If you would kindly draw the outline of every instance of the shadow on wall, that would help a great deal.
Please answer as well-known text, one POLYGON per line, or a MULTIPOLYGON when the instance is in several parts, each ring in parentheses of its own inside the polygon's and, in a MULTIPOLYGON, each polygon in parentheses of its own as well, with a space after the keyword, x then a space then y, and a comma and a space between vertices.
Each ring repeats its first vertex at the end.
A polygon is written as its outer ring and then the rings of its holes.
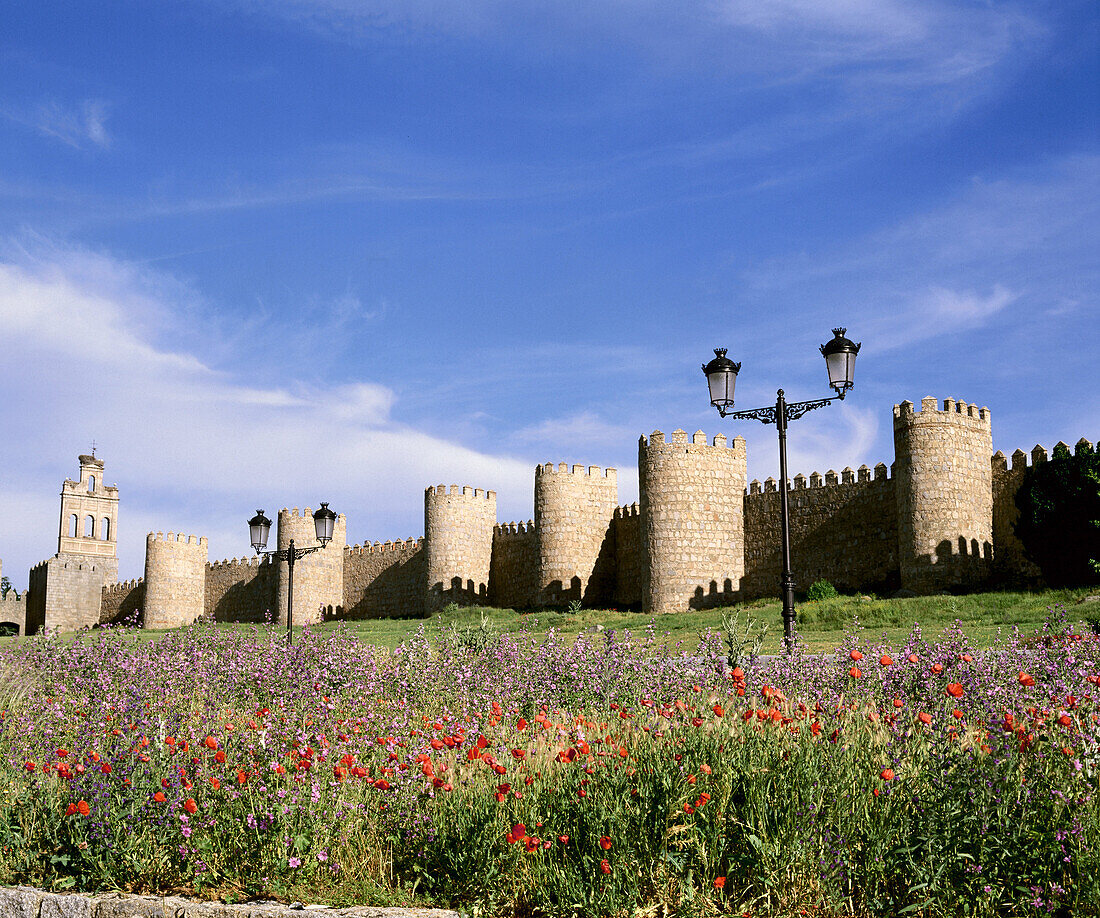
POLYGON ((956 540, 944 539, 937 544, 934 557, 922 554, 913 564, 908 565, 903 580, 903 586, 917 592, 936 591, 945 589, 973 591, 987 587, 992 583, 993 557, 993 545, 989 542, 980 543, 975 539, 970 540, 960 535, 956 540))
POLYGON ((590 607, 606 607, 613 602, 617 573, 617 555, 614 525, 613 521, 607 528, 583 597, 583 605, 590 607))
POLYGON ((742 596, 740 590, 734 590, 731 578, 726 578, 723 582, 721 590, 716 580, 711 580, 706 589, 701 585, 697 586, 689 602, 689 608, 694 609, 705 609, 732 604, 741 601, 742 596))
POLYGON ((278 612, 275 608, 275 593, 272 572, 274 567, 269 565, 262 569, 262 573, 248 580, 232 584, 217 601, 213 610, 214 621, 221 623, 228 622, 259 623, 278 619, 278 612))
POLYGON ((145 593, 145 583, 140 583, 127 594, 123 596, 115 611, 107 611, 107 615, 101 616, 100 625, 131 624, 138 622, 144 624, 143 612, 145 593))

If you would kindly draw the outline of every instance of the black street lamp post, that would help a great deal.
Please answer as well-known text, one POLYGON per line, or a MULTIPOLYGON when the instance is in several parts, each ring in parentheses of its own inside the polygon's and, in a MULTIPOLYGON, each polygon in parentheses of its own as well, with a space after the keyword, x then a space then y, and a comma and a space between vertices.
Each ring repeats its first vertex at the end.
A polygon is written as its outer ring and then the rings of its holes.
POLYGON ((715 349, 715 358, 702 367, 709 385, 712 404, 716 407, 721 417, 739 420, 753 419, 776 426, 779 439, 782 573, 780 582, 783 607, 784 641, 788 653, 793 649, 795 616, 794 601, 794 582, 791 571, 786 444, 787 424, 808 412, 844 397, 853 384, 855 358, 861 346, 845 338, 846 328, 835 328, 834 338, 819 348, 826 361, 830 386, 838 393, 835 397, 787 404, 783 389, 778 389, 776 406, 733 412, 735 381, 741 365, 726 357, 726 348, 715 349))
POLYGON ((322 502, 319 509, 313 515, 316 537, 320 545, 302 548, 296 547, 292 538, 287 548, 282 550, 265 551, 272 523, 264 514, 263 510, 258 510, 256 516, 249 521, 251 543, 256 553, 287 561, 288 565, 287 634, 288 644, 292 644, 293 574, 296 560, 326 547, 333 536, 336 514, 329 509, 327 502, 322 502))

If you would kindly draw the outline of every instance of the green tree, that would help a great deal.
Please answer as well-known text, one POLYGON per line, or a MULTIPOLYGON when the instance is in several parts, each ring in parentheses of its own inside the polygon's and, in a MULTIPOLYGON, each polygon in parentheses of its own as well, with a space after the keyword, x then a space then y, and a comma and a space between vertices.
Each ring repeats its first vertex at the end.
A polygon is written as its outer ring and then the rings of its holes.
POLYGON ((0 597, 6 597, 7 593, 12 589, 12 584, 7 576, 0 577, 0 597))
POLYGON ((1100 567, 1096 562, 1100 555, 1100 455, 1085 443, 1080 443, 1074 455, 1062 444, 1056 447, 1050 460, 1029 468, 1015 499, 1020 515, 1014 529, 1029 558, 1037 564, 1049 585, 1057 587, 1100 583, 1100 567))

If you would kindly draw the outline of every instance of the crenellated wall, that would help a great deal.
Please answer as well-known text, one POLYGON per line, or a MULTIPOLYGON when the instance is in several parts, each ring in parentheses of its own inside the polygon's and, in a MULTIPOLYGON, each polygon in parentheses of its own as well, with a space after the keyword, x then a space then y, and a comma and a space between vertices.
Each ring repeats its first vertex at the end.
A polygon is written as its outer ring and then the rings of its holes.
POLYGON ((613 601, 616 606, 627 607, 640 607, 643 599, 642 588, 646 560, 644 553, 639 503, 635 502, 629 505, 615 508, 612 531, 614 540, 615 568, 615 586, 613 601))
POLYGON ((254 623, 278 620, 276 611, 277 567, 269 557, 252 557, 215 561, 206 565, 204 612, 205 619, 221 622, 233 621, 254 623))
POLYGON ((143 627, 151 629, 167 629, 191 624, 203 618, 205 606, 205 584, 208 555, 208 543, 205 537, 172 533, 149 532, 146 541, 146 552, 143 627))
POLYGON ((899 565, 902 586, 921 594, 945 589, 978 587, 992 576, 993 521, 992 439, 989 409, 945 398, 941 411, 934 397, 922 398, 921 412, 915 412, 911 401, 894 406, 894 425, 899 565))
MULTIPOLYGON (((298 626, 316 623, 328 618, 341 616, 344 599, 344 549, 346 545, 346 518, 340 513, 335 521, 332 540, 325 547, 299 558, 294 564, 293 623, 298 626)), ((312 508, 306 507, 302 512, 296 507, 292 509, 283 508, 278 515, 278 550, 286 551, 293 540, 297 549, 318 546, 312 508)), ((275 607, 280 624, 286 626, 289 592, 289 564, 281 560, 278 565, 275 607)))
POLYGON ((425 510, 426 574, 424 608, 429 614, 451 602, 466 604, 487 602, 494 528, 496 524, 496 492, 452 484, 449 490, 443 484, 425 489, 425 510))
POLYGON ((506 608, 526 608, 535 604, 538 591, 539 560, 538 555, 538 535, 533 519, 526 522, 511 522, 496 526, 493 531, 492 554, 489 584, 489 598, 494 605, 506 608))
POLYGON ((424 540, 410 538, 405 540, 369 543, 347 547, 344 552, 344 616, 349 619, 392 618, 420 617, 424 611, 424 586, 426 575, 426 555, 424 551, 424 540))
POLYGON ((109 585, 102 588, 102 603, 100 617, 100 624, 134 623, 140 621, 144 603, 144 578, 138 578, 109 585))
MULTIPOLYGON (((816 581, 826 579, 842 590, 871 589, 896 590, 899 585, 897 550, 897 512, 894 480, 888 477, 885 463, 878 463, 873 472, 865 465, 856 471, 846 467, 839 476, 831 469, 823 476, 814 471, 807 479, 802 473, 793 477, 788 497, 790 524, 792 571, 796 574, 796 589, 803 590, 816 581)), ((781 573, 780 545, 781 531, 780 494, 776 480, 769 478, 763 483, 753 480, 745 497, 745 575, 742 586, 746 599, 778 593, 781 573)))
POLYGON ((737 436, 729 447, 725 436, 715 436, 709 445, 704 431, 698 431, 689 439, 685 431, 677 429, 668 440, 660 430, 639 439, 640 514, 644 560, 642 590, 643 610, 657 614, 728 603, 736 599, 744 571, 744 494, 746 483, 746 448, 744 439, 737 436))
POLYGON ((589 606, 608 603, 613 593, 615 572, 612 546, 608 538, 615 508, 618 504, 617 469, 561 463, 556 468, 551 462, 535 467, 535 523, 538 546, 538 575, 536 603, 540 605, 557 605, 580 600, 589 606))
MULTIPOLYGON (((453 601, 522 608, 571 603, 641 608, 652 613, 679 611, 779 593, 780 495, 776 480, 746 482, 745 441, 677 430, 667 437, 659 431, 639 440, 639 503, 617 506, 617 470, 598 466, 542 464, 534 472, 534 520, 496 524, 496 492, 455 485, 425 490, 425 538, 346 546, 346 517, 338 516, 333 543, 295 563, 294 600, 297 625, 332 616, 348 618, 418 617, 453 601)), ((980 587, 987 582, 1033 586, 1040 578, 1014 534, 1016 496, 1028 468, 1048 458, 1044 448, 993 454, 989 409, 950 399, 924 398, 918 412, 908 400, 893 407, 895 463, 793 476, 789 493, 792 569, 799 591, 824 578, 843 590, 895 591, 899 586, 920 593, 980 587)), ((32 569, 27 593, 11 595, 3 610, 11 622, 19 610, 27 630, 67 630, 132 619, 142 612, 152 627, 171 627, 201 618, 220 621, 286 621, 287 564, 256 557, 207 563, 205 539, 156 535, 147 540, 146 578, 114 584, 110 554, 60 553, 32 569)), ((315 546, 313 514, 308 509, 279 512, 278 548, 315 546)), ((82 456, 82 482, 65 484, 63 508, 102 492, 102 462, 82 456)), ((74 546, 93 541, 73 536, 74 546)), ((1092 449, 1083 438, 1076 450, 1092 449)))

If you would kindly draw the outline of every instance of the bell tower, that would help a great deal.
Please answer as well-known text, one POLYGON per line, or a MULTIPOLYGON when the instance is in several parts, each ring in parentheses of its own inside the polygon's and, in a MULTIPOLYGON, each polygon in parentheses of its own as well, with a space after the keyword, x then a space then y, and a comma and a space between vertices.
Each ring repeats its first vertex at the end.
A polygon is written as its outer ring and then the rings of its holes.
POLYGON ((80 475, 78 482, 67 478, 62 485, 58 546, 58 556, 76 556, 95 560, 104 574, 104 585, 117 582, 117 539, 118 487, 104 484, 104 461, 94 456, 94 448, 92 455, 79 455, 80 475))

